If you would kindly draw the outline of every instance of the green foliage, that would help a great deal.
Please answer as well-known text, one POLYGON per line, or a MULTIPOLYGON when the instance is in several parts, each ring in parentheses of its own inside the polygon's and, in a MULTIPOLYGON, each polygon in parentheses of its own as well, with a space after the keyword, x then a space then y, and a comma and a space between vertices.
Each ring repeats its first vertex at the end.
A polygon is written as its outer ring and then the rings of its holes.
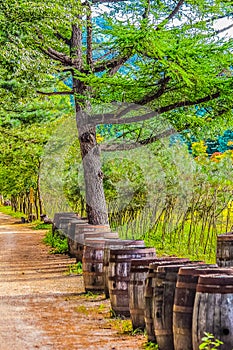
POLYGON ((120 318, 113 318, 115 319, 111 320, 111 323, 116 330, 117 328, 118 333, 121 334, 131 334, 132 336, 133 331, 132 324, 131 320, 124 320, 120 318))
POLYGON ((223 343, 223 342, 217 339, 215 339, 214 335, 209 333, 205 332, 205 336, 202 338, 202 342, 199 347, 200 350, 211 350, 211 349, 215 350, 220 347, 223 343))
POLYGON ((87 291, 85 294, 85 298, 91 299, 95 299, 94 300, 98 298, 102 293, 103 292, 96 292, 98 291, 93 292, 91 291, 87 291))
POLYGON ((39 223, 34 227, 33 228, 33 229, 38 230, 46 230, 51 229, 51 224, 39 223))
MULTIPOLYGON (((0 114, 2 123, 0 144, 2 151, 0 159, 0 192, 18 198, 27 197, 30 189, 38 190, 38 172, 43 149, 54 120, 71 112, 69 96, 63 94, 71 92, 72 84, 86 87, 83 92, 78 90, 75 98, 80 107, 89 101, 96 105, 116 101, 116 110, 120 101, 149 106, 154 112, 155 118, 140 123, 113 128, 111 137, 121 141, 135 140, 139 144, 146 140, 150 141, 162 131, 156 123, 160 115, 165 116, 167 122, 163 131, 172 126, 188 139, 195 135, 200 139, 207 139, 232 126, 232 103, 233 99, 232 68, 233 63, 232 40, 227 37, 222 38, 214 27, 215 19, 227 17, 232 13, 231 2, 202 0, 198 1, 187 0, 180 7, 169 0, 152 2, 147 9, 145 0, 111 3, 103 7, 96 5, 91 9, 99 15, 92 22, 92 49, 93 65, 88 58, 86 17, 89 13, 88 2, 69 0, 31 1, 29 6, 26 0, 19 1, 4 0, 0 4, 0 40, 2 49, 0 53, 0 96, 3 102, 0 107, 0 114), (83 37, 80 47, 72 46, 70 40, 80 27, 83 37), (53 97, 38 97, 37 90, 41 90, 53 97), (204 115, 197 114, 197 108, 206 110, 204 115), (59 92, 63 93, 62 97, 54 96, 59 92), (66 87, 67 81, 72 82, 66 87)), ((104 165, 106 176, 104 180, 106 196, 110 204, 112 227, 122 225, 122 236, 144 236, 148 241, 164 249, 169 245, 171 249, 182 251, 187 246, 191 255, 204 255, 212 250, 217 231, 230 227, 230 212, 227 208, 231 193, 230 167, 227 159, 218 164, 200 163, 193 179, 187 173, 188 162, 184 156, 184 171, 179 172, 176 167, 177 157, 165 152, 158 152, 158 161, 153 162, 154 186, 157 190, 152 201, 157 204, 151 209, 145 205, 151 190, 146 184, 146 177, 134 163, 127 159, 122 162, 115 160, 104 165), (130 203, 118 200, 123 193, 121 183, 127 184, 127 180, 131 184, 132 195, 130 203), (223 218, 224 226, 219 223, 225 209, 228 217, 223 218), (188 196, 182 190, 190 185, 188 196), (197 251, 196 241, 200 242, 201 252, 197 251)), ((77 161, 70 160, 66 163, 65 190, 68 199, 78 210, 85 211, 82 198, 82 190, 75 182, 79 174, 76 167, 77 161)), ((111 123, 126 122, 115 118, 111 123)), ((70 157, 79 150, 74 148, 70 157)), ((148 167, 148 176, 152 173, 148 167)))
POLYGON ((78 275, 82 274, 82 264, 83 263, 79 262, 75 264, 68 265, 68 274, 78 274, 78 275))
POLYGON ((12 210, 11 206, 0 206, 0 212, 11 216, 17 218, 19 218, 24 217, 24 213, 12 210))
MULTIPOLYGON (((124 102, 149 103, 159 114, 166 112, 167 117, 178 130, 190 128, 198 131, 201 124, 208 124, 208 130, 213 120, 217 119, 220 112, 221 118, 226 117, 232 102, 232 77, 228 69, 232 64, 232 41, 226 37, 222 40, 214 26, 214 19, 231 14, 230 2, 223 1, 211 2, 207 0, 198 2, 186 1, 172 14, 175 4, 168 0, 151 3, 148 10, 144 1, 131 1, 109 4, 102 8, 97 4, 91 9, 98 12, 98 20, 94 14, 92 39, 94 69, 89 69, 86 54, 86 16, 90 9, 79 1, 68 0, 65 4, 58 0, 39 2, 35 0, 30 2, 30 11, 26 0, 18 4, 6 1, 0 5, 1 15, 1 41, 3 49, 0 56, 1 67, 3 74, 2 92, 12 91, 14 96, 34 92, 39 89, 48 92, 54 91, 54 82, 61 83, 72 76, 67 71, 67 66, 75 68, 76 79, 92 87, 92 102, 124 102), (72 27, 76 23, 83 29, 82 69, 76 67, 72 59, 74 53, 70 49, 69 41, 72 36, 72 27), (124 58, 113 75, 107 65, 114 58, 124 58), (197 116, 194 106, 198 104, 207 107, 207 115, 203 118, 197 116), (148 11, 148 18, 142 15, 148 11), (14 18, 13 24, 8 18, 14 18), (214 98, 216 93, 220 95, 214 98)), ((59 86, 60 92, 69 88, 59 86)), ((88 99, 85 94, 81 99, 88 99)))
POLYGON ((53 248, 49 251, 53 254, 64 254, 68 253, 68 243, 67 238, 60 235, 59 232, 52 233, 52 230, 49 230, 46 234, 43 240, 44 243, 53 248))
POLYGON ((159 345, 152 342, 148 342, 143 345, 143 349, 148 350, 159 350, 158 346, 159 345))

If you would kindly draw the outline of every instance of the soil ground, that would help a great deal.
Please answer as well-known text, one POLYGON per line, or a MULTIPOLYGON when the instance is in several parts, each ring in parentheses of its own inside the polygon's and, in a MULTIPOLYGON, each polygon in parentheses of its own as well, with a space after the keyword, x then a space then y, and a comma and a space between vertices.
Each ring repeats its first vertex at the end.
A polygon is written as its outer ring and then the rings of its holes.
POLYGON ((76 261, 65 255, 55 255, 49 253, 50 248, 41 243, 46 232, 31 229, 28 224, 22 224, 16 219, 0 213, 0 330, 0 350, 31 350, 35 349, 48 350, 125 350, 137 350, 142 349, 146 339, 143 335, 128 335, 123 332, 127 327, 127 321, 114 320, 110 319, 110 303, 102 294, 98 296, 84 294, 82 275, 68 274, 69 266, 76 261))

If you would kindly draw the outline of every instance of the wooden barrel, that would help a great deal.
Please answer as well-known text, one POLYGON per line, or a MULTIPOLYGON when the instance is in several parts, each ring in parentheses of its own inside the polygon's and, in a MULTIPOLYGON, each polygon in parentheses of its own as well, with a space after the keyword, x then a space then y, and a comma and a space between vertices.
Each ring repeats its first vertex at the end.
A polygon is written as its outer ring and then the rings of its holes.
POLYGON ((70 223, 72 222, 76 224, 77 225, 87 224, 87 221, 82 219, 79 219, 75 217, 71 216, 66 216, 68 217, 60 217, 58 221, 58 227, 57 231, 59 232, 61 236, 69 237, 69 233, 70 223))
POLYGON ((123 249, 125 242, 117 238, 111 237, 111 232, 107 232, 103 233, 103 237, 95 237, 95 233, 91 232, 86 234, 87 238, 85 240, 82 263, 84 284, 86 292, 91 291, 93 292, 98 291, 105 291, 106 279, 104 267, 104 252, 105 248, 116 247, 116 243, 118 248, 121 247, 123 249))
MULTIPOLYGON (((77 262, 82 262, 83 252, 85 239, 89 237, 90 238, 92 237, 92 233, 96 238, 96 234, 98 234, 98 237, 104 237, 102 236, 107 234, 105 233, 109 233, 110 237, 108 238, 118 237, 118 233, 112 233, 108 225, 90 225, 86 223, 85 224, 81 224, 75 225, 75 231, 72 235, 74 243, 73 244, 73 249, 75 253, 75 257, 77 262)), ((71 227, 70 229, 70 234, 71 232, 71 227)))
MULTIPOLYGON (((153 303, 153 308, 154 318, 153 316, 154 323, 154 327, 156 340, 160 350, 174 350, 173 333, 173 309, 175 289, 179 270, 183 265, 181 263, 176 265, 172 265, 158 266, 155 278, 154 294, 153 303)), ((200 262, 190 262, 190 264, 200 265, 200 262)))
POLYGON ((116 316, 130 317, 129 304, 128 287, 129 283, 130 271, 131 260, 134 259, 155 257, 156 253, 154 248, 131 248, 133 249, 110 250, 109 271, 109 275, 108 279, 109 283, 109 290, 111 307, 116 316))
MULTIPOLYGON (((69 222, 68 227, 68 235, 67 239, 68 241, 68 245, 69 255, 72 257, 76 257, 78 248, 77 243, 74 238, 75 236, 75 229, 76 225, 80 225, 87 224, 87 220, 83 219, 73 219, 69 222)), ((79 256, 79 253, 78 254, 79 256)))
POLYGON ((105 283, 105 278, 103 266, 104 256, 104 250, 105 244, 109 244, 113 241, 111 239, 101 238, 86 238, 84 247, 82 263, 83 277, 85 289, 86 292, 90 291, 93 292, 100 291, 104 291, 105 283))
POLYGON ((229 233, 228 233, 220 235, 217 236, 217 246, 216 261, 219 267, 229 267, 233 266, 233 233, 231 232, 229 233))
POLYGON ((111 232, 111 230, 109 226, 107 225, 96 225, 85 224, 81 225, 78 225, 76 226, 75 237, 74 236, 75 241, 76 241, 81 244, 85 244, 84 243, 86 237, 85 234, 93 232, 95 233, 100 232, 111 232))
POLYGON ((226 275, 223 274, 219 275, 200 275, 198 281, 194 305, 193 316, 192 338, 193 342, 193 350, 198 350, 205 332, 211 333, 218 339, 222 341, 221 350, 231 350, 233 346, 233 275, 226 275))
POLYGON ((76 226, 85 225, 89 224, 88 223, 86 219, 74 219, 72 218, 69 223, 68 226, 68 237, 74 241, 75 239, 76 226))
POLYGON ((182 349, 192 350, 192 322, 193 308, 196 291, 196 287, 198 279, 201 274, 225 273, 232 273, 232 270, 228 269, 220 268, 216 265, 207 264, 200 267, 193 266, 185 267, 181 267, 178 274, 176 286, 174 299, 173 314, 173 328, 174 346, 175 350, 184 350, 182 349))
POLYGON ((53 232, 59 228, 59 221, 61 217, 64 217, 79 218, 79 216, 73 212, 58 212, 60 213, 56 213, 54 214, 53 223, 53 232))
POLYGON ((143 240, 122 240, 118 239, 120 240, 115 240, 115 242, 112 241, 110 244, 106 243, 105 245, 104 252, 104 267, 105 282, 105 286, 104 290, 106 298, 110 298, 109 291, 109 266, 110 254, 110 250, 117 249, 145 248, 145 244, 143 240))
POLYGON ((144 309, 145 311, 145 300, 144 296, 145 290, 145 283, 150 264, 155 261, 156 258, 147 258, 135 259, 131 260, 130 274, 129 287, 128 291, 129 293, 129 306, 130 314, 132 322, 133 329, 139 329, 144 330, 145 328, 144 309))
POLYGON ((151 342, 156 342, 156 339, 154 329, 154 323, 153 319, 154 315, 153 310, 154 286, 154 280, 156 275, 157 267, 163 265, 174 264, 172 265, 179 263, 177 262, 181 262, 184 264, 190 262, 190 260, 189 259, 173 257, 160 257, 162 258, 158 258, 154 259, 154 262, 149 265, 148 273, 147 274, 145 284, 144 300, 145 306, 144 312, 145 328, 146 332, 148 341, 151 342))

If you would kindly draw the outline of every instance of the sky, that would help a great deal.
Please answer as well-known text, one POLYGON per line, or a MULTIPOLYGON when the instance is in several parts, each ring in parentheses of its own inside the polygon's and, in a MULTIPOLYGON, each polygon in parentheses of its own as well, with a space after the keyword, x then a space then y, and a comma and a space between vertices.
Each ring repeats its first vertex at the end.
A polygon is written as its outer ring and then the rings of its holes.
MULTIPOLYGON (((227 18, 222 18, 224 19, 217 20, 215 26, 216 29, 219 30, 220 30, 229 26, 232 25, 232 27, 227 30, 222 32, 220 35, 222 37, 228 37, 233 38, 233 19, 227 18)), ((109 10, 109 9, 106 5, 102 4, 98 7, 104 12, 108 12, 109 10)))
POLYGON ((215 27, 217 28, 215 29, 221 30, 221 29, 229 26, 232 25, 232 27, 229 29, 221 33, 221 36, 226 37, 226 36, 229 37, 233 38, 233 23, 233 19, 229 19, 225 18, 223 19, 219 19, 221 20, 216 21, 215 27))

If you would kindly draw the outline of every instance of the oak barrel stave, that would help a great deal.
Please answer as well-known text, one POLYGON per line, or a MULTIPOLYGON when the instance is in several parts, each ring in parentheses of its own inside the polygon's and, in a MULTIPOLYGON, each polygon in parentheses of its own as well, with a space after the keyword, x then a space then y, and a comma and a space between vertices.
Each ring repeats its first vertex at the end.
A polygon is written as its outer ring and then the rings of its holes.
POLYGON ((229 350, 233 348, 233 275, 226 275, 223 274, 219 275, 201 275, 199 276, 194 304, 193 317, 192 337, 193 345, 193 350, 199 350, 199 346, 201 342, 205 332, 214 334, 215 338, 221 340, 223 343, 220 348, 222 350, 229 350))
MULTIPOLYGON (((155 280, 155 287, 153 303, 154 321, 154 327, 156 339, 160 350, 174 350, 173 331, 173 309, 175 290, 179 269, 184 265, 180 264, 176 265, 160 266, 157 269, 155 280)), ((195 265, 200 266, 204 262, 188 262, 187 267, 190 263, 190 266, 195 265)))
POLYGON ((176 264, 180 261, 184 264, 190 262, 190 260, 189 259, 173 257, 162 257, 160 258, 156 258, 154 262, 149 265, 149 268, 145 283, 145 288, 144 297, 145 307, 144 312, 145 328, 146 332, 148 341, 152 342, 156 342, 156 339, 154 329, 154 318, 153 307, 154 289, 155 279, 157 268, 158 266, 172 264, 170 265, 176 264))
POLYGON ((131 248, 133 249, 110 250, 109 269, 109 275, 108 279, 109 283, 109 291, 110 297, 111 307, 114 313, 118 316, 130 317, 129 304, 128 285, 129 287, 131 259, 134 259, 156 257, 155 248, 131 248))

